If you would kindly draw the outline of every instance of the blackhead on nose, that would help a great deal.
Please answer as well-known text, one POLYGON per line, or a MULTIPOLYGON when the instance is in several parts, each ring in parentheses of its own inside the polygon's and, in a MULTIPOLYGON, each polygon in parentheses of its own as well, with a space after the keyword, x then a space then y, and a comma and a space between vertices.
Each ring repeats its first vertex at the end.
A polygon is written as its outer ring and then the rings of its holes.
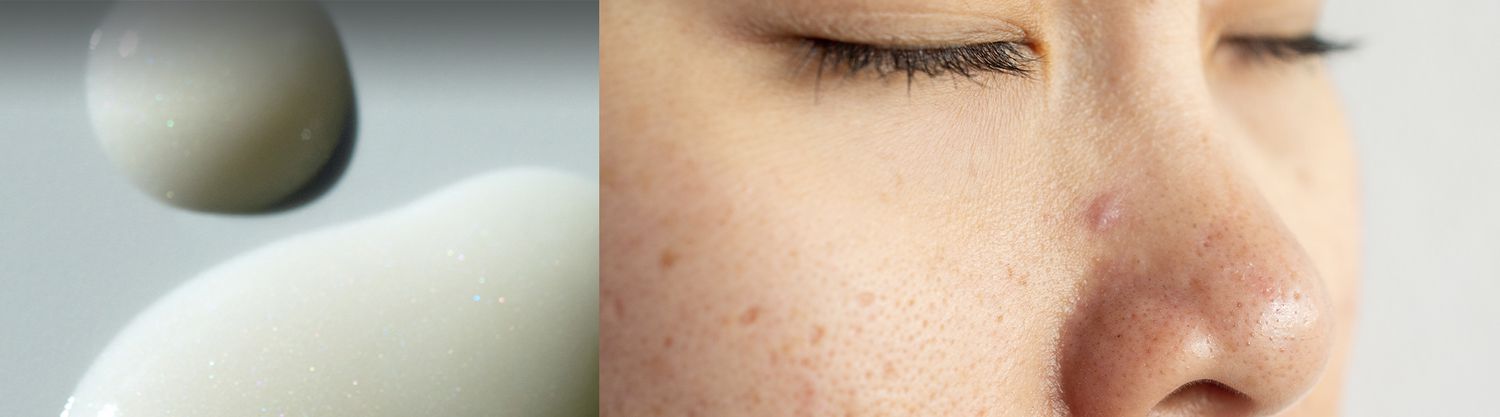
POLYGON ((1065 322, 1058 356, 1061 399, 1073 417, 1166 415, 1243 416, 1272 414, 1295 402, 1314 385, 1330 351, 1332 313, 1321 280, 1293 236, 1253 189, 1230 180, 1208 181, 1157 173, 1130 184, 1105 191, 1079 204, 1079 229, 1094 245, 1073 308, 1065 322))

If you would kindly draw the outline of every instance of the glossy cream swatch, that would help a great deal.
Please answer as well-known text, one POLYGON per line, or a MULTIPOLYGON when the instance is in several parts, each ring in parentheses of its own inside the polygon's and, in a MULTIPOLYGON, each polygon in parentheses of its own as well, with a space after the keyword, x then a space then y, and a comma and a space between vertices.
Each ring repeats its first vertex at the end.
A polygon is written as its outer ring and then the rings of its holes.
POLYGON ((486 416, 571 417, 598 414, 598 185, 580 177, 544 169, 510 169, 467 180, 386 214, 289 238, 235 258, 182 285, 134 319, 101 354, 61 410, 62 417, 207 416, 486 416))
POLYGON ((173 206, 210 212, 255 212, 274 207, 308 184, 322 169, 340 142, 353 99, 350 75, 339 37, 323 8, 312 2, 163 2, 125 1, 114 5, 88 40, 89 54, 85 78, 87 101, 94 130, 107 156, 142 191, 173 206))

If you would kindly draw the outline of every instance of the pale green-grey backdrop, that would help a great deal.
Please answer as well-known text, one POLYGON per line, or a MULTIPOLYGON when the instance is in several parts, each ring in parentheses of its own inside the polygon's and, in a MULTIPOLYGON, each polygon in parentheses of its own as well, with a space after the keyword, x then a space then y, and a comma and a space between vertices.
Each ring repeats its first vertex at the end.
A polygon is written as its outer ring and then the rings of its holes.
POLYGON ((343 39, 353 75, 359 111, 357 144, 342 179, 321 198, 295 210, 265 216, 222 216, 171 209, 142 195, 114 170, 92 137, 83 95, 83 72, 90 34, 110 4, 102 2, 0 2, 0 417, 56 416, 93 359, 129 319, 172 288, 208 268, 247 250, 304 231, 365 216, 401 205, 438 188, 482 172, 514 165, 552 166, 597 178, 598 170, 598 4, 590 2, 329 2, 327 7, 343 39))

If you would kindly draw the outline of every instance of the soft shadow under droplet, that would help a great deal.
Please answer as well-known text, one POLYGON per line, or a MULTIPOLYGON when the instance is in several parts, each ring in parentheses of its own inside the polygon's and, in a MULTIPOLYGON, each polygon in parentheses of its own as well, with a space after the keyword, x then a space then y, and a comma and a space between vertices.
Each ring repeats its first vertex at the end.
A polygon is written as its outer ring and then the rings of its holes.
POLYGON ((340 137, 337 145, 330 155, 329 159, 315 176, 308 180, 302 188, 290 195, 286 199, 267 208, 256 212, 238 213, 245 215, 262 215, 279 213, 297 209, 317 199, 332 189, 342 178, 355 150, 357 138, 359 112, 356 95, 351 87, 350 105, 342 124, 340 137))

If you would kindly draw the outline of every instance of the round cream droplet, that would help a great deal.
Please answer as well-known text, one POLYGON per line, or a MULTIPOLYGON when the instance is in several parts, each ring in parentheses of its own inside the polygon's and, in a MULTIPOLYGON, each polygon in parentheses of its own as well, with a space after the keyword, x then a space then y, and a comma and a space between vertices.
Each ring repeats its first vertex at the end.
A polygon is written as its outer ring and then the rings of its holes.
POLYGON ((336 415, 373 417, 472 416, 576 417, 598 414, 598 187, 593 182, 551 170, 519 169, 484 175, 449 187, 402 208, 359 221, 315 231, 274 243, 225 262, 177 288, 136 317, 97 358, 64 408, 76 416, 95 416, 107 412, 128 416, 336 415), (468 262, 454 262, 444 254, 451 247, 470 255, 468 262))
POLYGON ((116 4, 91 36, 86 75, 87 101, 94 130, 108 157, 144 192, 172 205, 193 210, 225 212, 250 212, 271 209, 308 184, 329 161, 343 134, 341 127, 308 129, 324 120, 346 120, 353 98, 347 64, 337 32, 321 7, 312 2, 126 2, 116 4), (175 190, 175 199, 160 199, 168 189, 175 190))

